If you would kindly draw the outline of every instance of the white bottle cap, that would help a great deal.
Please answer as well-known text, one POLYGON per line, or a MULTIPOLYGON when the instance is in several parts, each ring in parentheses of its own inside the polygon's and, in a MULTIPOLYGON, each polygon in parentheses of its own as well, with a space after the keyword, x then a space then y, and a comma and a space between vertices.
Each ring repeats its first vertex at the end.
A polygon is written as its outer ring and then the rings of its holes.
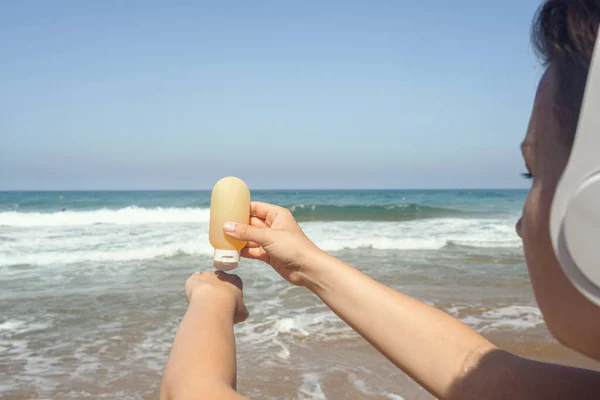
POLYGON ((214 254, 214 259, 213 264, 214 268, 223 271, 229 271, 235 269, 238 265, 240 259, 240 255, 238 251, 234 250, 223 250, 215 249, 214 254))

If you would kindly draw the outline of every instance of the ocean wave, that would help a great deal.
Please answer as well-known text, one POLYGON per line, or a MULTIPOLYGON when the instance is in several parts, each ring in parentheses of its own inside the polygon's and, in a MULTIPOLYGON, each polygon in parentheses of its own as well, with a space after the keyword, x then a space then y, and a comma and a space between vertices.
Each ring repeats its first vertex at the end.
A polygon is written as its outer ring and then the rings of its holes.
POLYGON ((306 234, 321 247, 328 251, 337 251, 366 248, 381 250, 439 250, 443 248, 461 247, 484 248, 518 248, 523 245, 515 233, 510 220, 491 219, 445 218, 416 221, 398 222, 339 222, 333 223, 315 222, 302 224, 306 234))
POLYGON ((88 248, 77 251, 48 251, 16 254, 3 256, 0 260, 0 266, 15 265, 41 265, 74 264, 92 262, 98 263, 111 262, 145 261, 188 255, 212 255, 214 250, 207 244, 203 244, 198 241, 183 243, 169 243, 161 245, 145 245, 140 242, 137 246, 124 249, 113 250, 108 248, 104 249, 92 250, 88 248))
POLYGON ((132 206, 115 210, 103 209, 88 211, 62 211, 49 213, 31 212, 24 213, 11 211, 7 212, 0 212, 0 226, 11 227, 77 226, 107 224, 118 225, 159 224, 188 223, 208 223, 210 210, 206 208, 143 208, 132 206))
MULTIPOLYGON (((102 209, 86 211, 79 211, 69 210, 50 212, 24 212, 10 211, 0 212, 0 226, 9 227, 77 226, 107 224, 120 225, 191 223, 205 223, 209 222, 210 208, 147 208, 130 206, 119 209, 102 209)), ((445 208, 430 207, 417 204, 357 205, 294 204, 286 206, 294 215, 299 222, 322 221, 322 222, 345 221, 397 222, 449 217, 468 216, 466 212, 445 208)))
POLYGON ((448 240, 443 247, 446 248, 467 249, 484 248, 509 248, 520 247, 522 246, 520 238, 515 237, 513 238, 506 238, 503 240, 496 240, 492 239, 484 240, 479 240, 476 238, 464 240, 463 241, 457 240, 448 240))
POLYGON ((503 330, 520 331, 532 329, 544 323, 543 317, 538 307, 531 306, 516 305, 497 308, 493 308, 477 313, 469 312, 465 315, 461 315, 462 307, 456 307, 446 310, 449 313, 458 317, 466 324, 481 332, 499 331, 503 330))
POLYGON ((428 219, 432 218, 453 217, 460 215, 467 215, 463 211, 447 208, 425 206, 418 204, 406 203, 408 204, 366 205, 335 205, 313 204, 298 204, 286 206, 293 214, 299 222, 316 221, 406 221, 428 219))
MULTIPOLYGON (((208 241, 207 224, 174 224, 155 226, 134 226, 112 225, 63 227, 59 226, 20 230, 8 241, 0 242, 0 266, 13 265, 38 265, 140 261, 182 256, 211 256, 214 252, 208 241)), ((439 250, 445 248, 469 247, 486 248, 518 248, 522 246, 510 222, 501 220, 456 219, 434 219, 422 221, 396 222, 306 222, 300 224, 308 236, 324 250, 332 253, 349 250, 369 249, 398 251, 409 250, 439 250)))

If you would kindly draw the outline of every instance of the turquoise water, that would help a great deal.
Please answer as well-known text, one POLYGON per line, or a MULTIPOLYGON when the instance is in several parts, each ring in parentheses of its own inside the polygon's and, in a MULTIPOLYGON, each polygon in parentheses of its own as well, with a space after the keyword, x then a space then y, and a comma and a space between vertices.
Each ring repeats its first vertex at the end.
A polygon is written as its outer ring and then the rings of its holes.
MULTIPOLYGON (((486 212, 491 211, 495 213, 512 212, 521 207, 526 191, 517 190, 385 190, 361 191, 252 191, 252 199, 290 207, 299 205, 384 207, 389 206, 408 205, 452 211, 457 210, 469 212, 486 212)), ((103 209, 118 209, 131 206, 146 208, 192 208, 196 207, 205 208, 210 205, 210 191, 151 191, 145 192, 133 191, 131 192, 0 192, 0 211, 37 212, 53 212, 61 210, 84 211, 103 209)))
MULTIPOLYGON (((185 308, 182 283, 192 272, 210 267, 213 251, 208 242, 209 192, 5 192, 0 194, 0 396, 25 395, 40 398, 155 398, 172 338, 185 308)), ((446 310, 482 332, 490 335, 517 334, 522 338, 538 338, 545 335, 539 310, 535 307, 529 286, 520 241, 513 230, 527 192, 518 190, 448 191, 254 191, 253 199, 290 207, 308 236, 319 246, 390 286, 446 310)), ((288 285, 266 265, 244 260, 236 271, 244 279, 246 301, 251 313, 250 319, 236 329, 242 390, 259 398, 324 398, 306 394, 335 375, 335 371, 372 382, 380 390, 368 395, 352 385, 347 398, 396 398, 410 392, 412 386, 395 388, 386 364, 360 365, 351 358, 359 338, 309 292, 288 285), (333 366, 323 349, 340 346, 333 366), (270 381, 272 376, 287 377, 270 381)))

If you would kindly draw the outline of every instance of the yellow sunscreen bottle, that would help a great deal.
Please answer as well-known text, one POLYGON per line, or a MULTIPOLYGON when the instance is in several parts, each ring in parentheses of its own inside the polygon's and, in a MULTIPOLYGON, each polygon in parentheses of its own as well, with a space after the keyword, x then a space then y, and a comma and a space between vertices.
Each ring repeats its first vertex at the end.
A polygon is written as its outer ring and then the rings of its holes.
POLYGON ((249 224, 250 214, 250 191, 248 187, 241 179, 233 177, 225 177, 216 183, 212 190, 209 227, 209 240, 211 245, 215 250, 213 264, 215 268, 224 271, 234 270, 238 265, 240 257, 240 251, 247 243, 228 237, 223 231, 223 226, 225 222, 236 222, 245 224, 249 224))

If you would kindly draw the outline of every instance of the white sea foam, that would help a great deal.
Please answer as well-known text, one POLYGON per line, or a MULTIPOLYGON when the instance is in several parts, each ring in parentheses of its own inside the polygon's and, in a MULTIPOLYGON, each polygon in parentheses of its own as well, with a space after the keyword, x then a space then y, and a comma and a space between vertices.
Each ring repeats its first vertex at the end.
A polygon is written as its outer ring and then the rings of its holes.
POLYGON ((305 210, 303 209, 309 209, 314 211, 316 209, 317 205, 311 204, 313 205, 299 204, 295 204, 288 208, 293 212, 299 209, 305 210))
POLYGON ((239 326, 237 330, 239 337, 257 347, 271 343, 277 344, 280 348, 276 351, 280 350, 287 354, 286 343, 307 339, 325 341, 329 340, 334 341, 342 337, 355 337, 356 335, 348 326, 324 306, 320 309, 310 311, 305 308, 300 308, 287 313, 287 317, 283 317, 279 310, 282 306, 280 300, 277 307, 265 306, 264 302, 260 302, 261 307, 254 310, 253 319, 239 326))
POLYGON ((0 337, 11 337, 14 335, 19 335, 25 333, 46 329, 50 327, 51 325, 47 323, 37 322, 30 322, 14 319, 16 320, 8 320, 0 323, 0 337))
POLYGON ((298 320, 291 318, 285 318, 276 322, 274 328, 277 332, 285 334, 293 334, 305 337, 310 335, 307 331, 300 326, 298 326, 298 320))
MULTIPOLYGON (((0 225, 5 226, 3 236, 11 240, 0 240, 0 266, 26 264, 38 265, 147 260, 183 255, 211 255, 213 250, 208 241, 208 210, 197 208, 180 209, 176 208, 150 209, 130 207, 118 210, 107 210, 49 213, 26 213, 6 212, 0 213, 0 225)), ((331 252, 353 249, 369 248, 380 250, 438 250, 450 244, 460 246, 502 248, 519 248, 521 244, 512 227, 512 221, 499 219, 476 219, 445 218, 416 221, 394 222, 307 222, 301 224, 309 237, 324 250, 331 252)))
POLYGON ((343 222, 329 223, 317 222, 304 224, 303 226, 308 236, 320 246, 328 251, 338 251, 346 249, 367 248, 386 250, 438 250, 449 244, 474 247, 488 247, 515 248, 521 246, 521 242, 515 233, 512 225, 512 221, 495 219, 467 219, 447 218, 417 221, 401 222, 343 222))
POLYGON ((0 332, 10 332, 8 333, 18 332, 22 327, 26 325, 27 324, 23 321, 17 320, 9 320, 2 323, 0 323, 0 332))
MULTIPOLYGON (((210 256, 212 251, 207 238, 209 209, 196 207, 181 208, 167 207, 146 208, 133 206, 117 209, 102 209, 85 211, 23 212, 15 206, 9 211, 0 212, 0 266, 25 265, 59 265, 85 263, 118 263, 132 261, 143 261, 180 256, 210 256)), ((439 213, 453 218, 440 218, 415 221, 378 222, 364 221, 330 221, 326 222, 312 221, 301 224, 310 238, 326 251, 333 252, 356 249, 395 250, 422 250, 435 251, 450 245, 489 248, 517 248, 522 245, 514 232, 509 218, 473 218, 465 213, 439 213)), ((306 204, 295 204, 292 209, 309 213, 317 208, 327 211, 328 206, 339 212, 338 207, 331 205, 318 206, 307 201, 306 204)), ((384 208, 403 208, 416 206, 408 204, 396 204, 384 208)), ((6 269, 6 274, 11 274, 18 269, 6 269)))
POLYGON ((188 223, 209 222, 209 209, 203 208, 143 208, 132 206, 116 210, 104 209, 89 211, 65 211, 49 213, 32 212, 28 213, 10 211, 8 212, 0 212, 0 226, 19 227, 71 226, 76 226, 102 224, 123 225, 151 224, 188 223))
MULTIPOLYGON (((368 396, 381 396, 381 393, 378 391, 373 389, 365 380, 360 378, 359 375, 353 372, 348 372, 348 379, 350 384, 351 384, 361 393, 368 396)), ((360 373, 365 374, 366 370, 360 370, 360 373)))
MULTIPOLYGON (((485 311, 477 315, 471 315, 461 318, 463 322, 471 326, 481 332, 485 332, 502 330, 521 331, 534 328, 544 323, 543 317, 539 309, 533 306, 525 306, 513 305, 485 311)), ((455 307, 447 311, 455 315, 460 309, 455 307)))
POLYGON ((298 399, 313 400, 325 400, 327 399, 322 389, 320 379, 320 375, 315 373, 307 373, 302 375, 302 383, 298 391, 298 399))
POLYGON ((391 400, 404 400, 404 398, 398 395, 394 394, 387 394, 387 396, 386 397, 391 400))
POLYGON ((178 255, 210 255, 214 250, 207 245, 204 245, 198 241, 184 243, 170 243, 158 246, 141 246, 128 249, 118 250, 114 251, 109 249, 96 251, 90 250, 84 250, 68 252, 62 251, 37 252, 28 254, 6 255, 0 257, 0 266, 5 265, 41 265, 64 264, 71 264, 87 262, 95 262, 100 263, 111 262, 142 261, 170 257, 178 255))

